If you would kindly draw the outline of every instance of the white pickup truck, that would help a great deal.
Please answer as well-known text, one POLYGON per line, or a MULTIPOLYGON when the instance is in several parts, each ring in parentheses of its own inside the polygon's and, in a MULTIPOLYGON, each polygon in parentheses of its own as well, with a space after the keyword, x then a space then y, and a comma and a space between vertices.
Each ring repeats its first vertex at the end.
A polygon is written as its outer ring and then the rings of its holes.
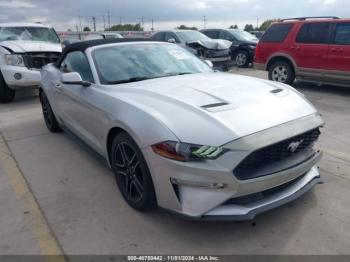
POLYGON ((36 87, 40 84, 41 78, 40 70, 45 65, 56 61, 62 51, 61 43, 57 34, 53 28, 49 26, 37 23, 0 23, 0 103, 6 103, 10 102, 14 99, 16 90, 36 87))

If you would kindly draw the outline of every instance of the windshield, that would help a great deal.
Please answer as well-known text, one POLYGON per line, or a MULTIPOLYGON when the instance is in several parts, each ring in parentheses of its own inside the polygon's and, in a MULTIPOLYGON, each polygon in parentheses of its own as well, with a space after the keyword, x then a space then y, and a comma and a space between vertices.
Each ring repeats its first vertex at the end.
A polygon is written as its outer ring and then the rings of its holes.
POLYGON ((210 38, 200 32, 196 31, 189 30, 187 31, 180 31, 176 32, 179 37, 185 42, 191 42, 203 40, 204 41, 211 40, 210 38))
POLYGON ((117 45, 105 47, 101 47, 92 52, 96 68, 98 72, 100 80, 102 84, 114 84, 131 82, 170 76, 208 72, 213 71, 208 65, 184 49, 175 45, 167 44, 144 43, 142 44, 135 44, 117 45))
POLYGON ((257 37, 253 35, 248 32, 241 30, 229 30, 234 36, 237 40, 242 41, 247 41, 256 42, 258 41, 257 37))
POLYGON ((53 28, 33 27, 0 27, 0 42, 3 41, 23 40, 49 42, 54 43, 60 43, 60 40, 53 28))

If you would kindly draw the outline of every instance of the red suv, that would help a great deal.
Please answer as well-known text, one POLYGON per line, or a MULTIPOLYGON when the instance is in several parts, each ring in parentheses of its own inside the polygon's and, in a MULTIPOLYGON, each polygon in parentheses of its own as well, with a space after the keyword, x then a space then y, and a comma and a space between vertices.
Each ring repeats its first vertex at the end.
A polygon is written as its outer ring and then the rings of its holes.
POLYGON ((350 19, 340 19, 336 17, 316 17, 311 18, 300 18, 286 19, 272 24, 263 36, 256 49, 254 66, 258 69, 268 70, 270 80, 277 81, 288 84, 294 83, 295 78, 303 81, 345 86, 350 86, 350 19))

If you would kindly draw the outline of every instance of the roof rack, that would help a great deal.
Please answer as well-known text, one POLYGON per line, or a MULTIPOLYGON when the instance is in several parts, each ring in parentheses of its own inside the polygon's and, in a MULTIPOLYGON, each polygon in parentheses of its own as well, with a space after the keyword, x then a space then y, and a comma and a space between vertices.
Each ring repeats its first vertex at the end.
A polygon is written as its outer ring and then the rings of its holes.
POLYGON ((318 17, 305 17, 291 18, 281 19, 280 21, 284 22, 285 21, 296 20, 303 21, 313 19, 340 19, 339 17, 333 16, 320 16, 318 17))

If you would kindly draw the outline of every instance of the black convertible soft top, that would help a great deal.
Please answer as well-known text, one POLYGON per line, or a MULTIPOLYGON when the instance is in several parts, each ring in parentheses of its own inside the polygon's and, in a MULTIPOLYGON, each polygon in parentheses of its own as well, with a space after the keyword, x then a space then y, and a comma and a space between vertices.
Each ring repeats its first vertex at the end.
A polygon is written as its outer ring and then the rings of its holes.
POLYGON ((102 45, 115 43, 132 42, 148 42, 150 41, 155 42, 154 40, 146 38, 115 38, 113 39, 101 39, 85 41, 77 42, 69 45, 64 48, 61 54, 56 63, 56 67, 60 65, 62 61, 68 53, 76 51, 80 51, 84 52, 86 49, 90 47, 102 45))

